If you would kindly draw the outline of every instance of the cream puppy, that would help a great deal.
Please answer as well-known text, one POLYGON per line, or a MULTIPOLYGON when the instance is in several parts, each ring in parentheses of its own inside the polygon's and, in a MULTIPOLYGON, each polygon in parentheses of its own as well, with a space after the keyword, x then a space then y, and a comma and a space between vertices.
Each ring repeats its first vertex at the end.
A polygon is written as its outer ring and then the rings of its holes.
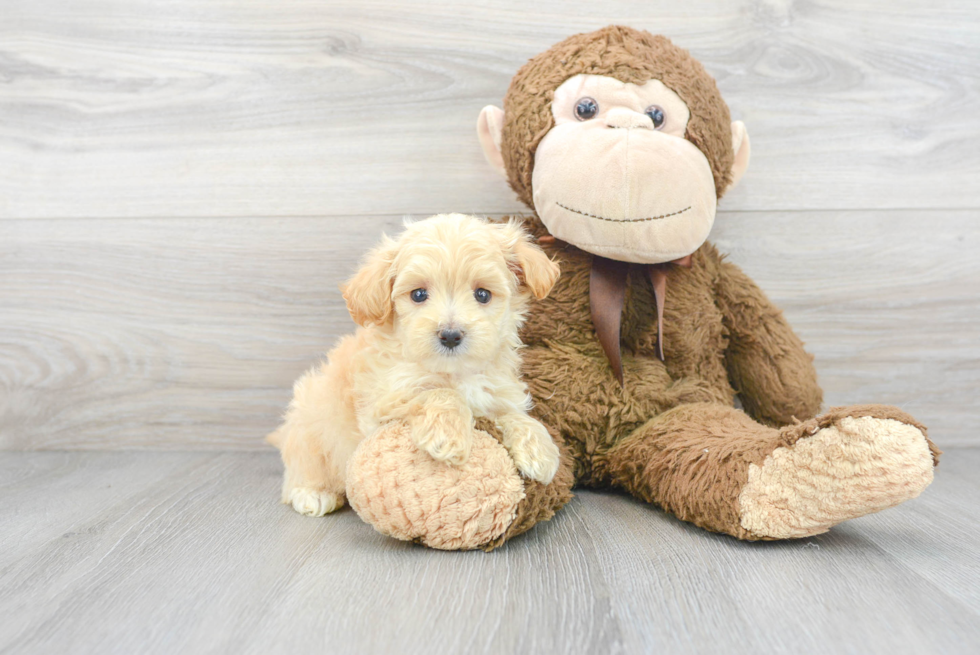
POLYGON ((388 421, 406 421, 419 448, 449 465, 464 463, 469 453, 475 417, 490 417, 501 430, 502 441, 522 474, 547 485, 559 466, 559 452, 543 425, 526 414, 531 400, 519 375, 519 331, 531 296, 545 298, 559 275, 559 267, 529 240, 517 223, 497 224, 466 215, 447 214, 408 224, 396 241, 387 238, 367 256, 364 265, 342 289, 350 314, 360 328, 340 341, 325 361, 295 382, 294 395, 282 425, 268 440, 280 448, 285 468, 281 500, 303 514, 320 517, 341 507, 345 500, 345 466, 359 442, 388 421))

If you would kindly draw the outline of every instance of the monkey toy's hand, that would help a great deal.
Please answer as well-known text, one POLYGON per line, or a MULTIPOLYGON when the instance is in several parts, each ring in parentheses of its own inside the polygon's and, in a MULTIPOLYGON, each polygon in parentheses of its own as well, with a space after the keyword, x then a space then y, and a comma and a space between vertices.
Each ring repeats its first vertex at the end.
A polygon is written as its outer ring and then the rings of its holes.
POLYGON ((474 425, 472 412, 458 393, 449 389, 438 389, 423 392, 409 405, 408 421, 413 439, 419 448, 437 460, 458 466, 465 462, 469 456, 472 446, 472 432, 474 425))

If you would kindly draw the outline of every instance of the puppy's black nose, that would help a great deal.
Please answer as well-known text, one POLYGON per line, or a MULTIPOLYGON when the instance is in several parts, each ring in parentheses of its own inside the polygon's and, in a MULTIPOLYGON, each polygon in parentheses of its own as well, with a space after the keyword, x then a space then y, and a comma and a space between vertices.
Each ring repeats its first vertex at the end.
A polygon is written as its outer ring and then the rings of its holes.
POLYGON ((463 338, 462 332, 456 329, 445 329, 439 331, 438 336, 441 344, 448 349, 453 349, 460 344, 463 338))

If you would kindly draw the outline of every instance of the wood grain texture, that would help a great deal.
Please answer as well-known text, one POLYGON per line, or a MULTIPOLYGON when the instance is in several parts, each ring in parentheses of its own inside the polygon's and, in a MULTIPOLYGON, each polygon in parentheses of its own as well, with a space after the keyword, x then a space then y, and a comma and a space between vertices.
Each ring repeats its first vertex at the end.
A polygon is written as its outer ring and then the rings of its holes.
MULTIPOLYGON (((328 349, 336 337, 353 329, 337 287, 354 270, 358 257, 385 232, 400 230, 400 217, 344 218, 2 221, 0 227, 0 449, 125 448, 184 449, 263 448, 262 436, 273 428, 289 400, 292 381, 328 349)), ((871 402, 898 404, 926 423, 939 446, 980 445, 975 427, 980 409, 980 349, 977 338, 980 321, 980 217, 976 211, 909 211, 863 212, 725 213, 716 221, 716 242, 778 302, 814 354, 829 405, 871 402)))
POLYGON ((794 542, 745 543, 699 530, 624 496, 583 491, 554 519, 493 553, 438 552, 384 538, 347 510, 323 519, 304 518, 277 503, 280 465, 273 453, 0 453, 0 616, 0 653, 148 653, 549 653, 824 653, 828 652, 974 654, 980 646, 980 569, 972 547, 980 537, 979 448, 947 452, 934 483, 920 498, 883 513, 853 521, 818 537, 794 542))
POLYGON ((305 0, 181 0, 173 2, 96 0, 67 4, 60 0, 6 0, 0 22, 0 218, 256 216, 339 216, 457 211, 497 213, 519 210, 513 195, 483 161, 473 133, 480 107, 500 102, 511 76, 526 59, 568 35, 618 22, 666 34, 700 58, 716 78, 735 115, 749 125, 753 146, 752 170, 722 206, 730 210, 904 208, 977 208, 980 167, 980 4, 971 1, 815 0, 593 2, 556 0, 542 2, 462 0, 452 5, 419 1, 305 0))

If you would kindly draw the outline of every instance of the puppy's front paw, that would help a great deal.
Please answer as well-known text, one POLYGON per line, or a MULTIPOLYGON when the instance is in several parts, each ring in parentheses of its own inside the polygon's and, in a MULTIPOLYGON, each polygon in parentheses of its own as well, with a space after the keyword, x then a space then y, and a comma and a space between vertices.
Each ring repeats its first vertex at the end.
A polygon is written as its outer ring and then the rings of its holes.
POLYGON ((559 450, 542 424, 532 419, 511 427, 504 435, 504 441, 519 471, 526 477, 546 485, 552 481, 559 468, 559 450))
POLYGON ((428 426, 429 430, 421 429, 415 434, 416 442, 420 449, 426 452, 436 460, 455 465, 461 465, 468 459, 472 445, 469 427, 464 425, 461 423, 455 426, 455 430, 448 426, 428 426))
POLYGON ((470 410, 456 392, 446 389, 436 389, 421 394, 410 407, 409 421, 412 437, 418 447, 438 461, 445 462, 456 466, 463 464, 469 456, 472 446, 473 417, 470 410))
POLYGON ((283 500, 285 504, 290 504, 296 512, 309 516, 319 517, 335 511, 344 505, 344 498, 339 494, 302 487, 297 487, 288 491, 283 500))

